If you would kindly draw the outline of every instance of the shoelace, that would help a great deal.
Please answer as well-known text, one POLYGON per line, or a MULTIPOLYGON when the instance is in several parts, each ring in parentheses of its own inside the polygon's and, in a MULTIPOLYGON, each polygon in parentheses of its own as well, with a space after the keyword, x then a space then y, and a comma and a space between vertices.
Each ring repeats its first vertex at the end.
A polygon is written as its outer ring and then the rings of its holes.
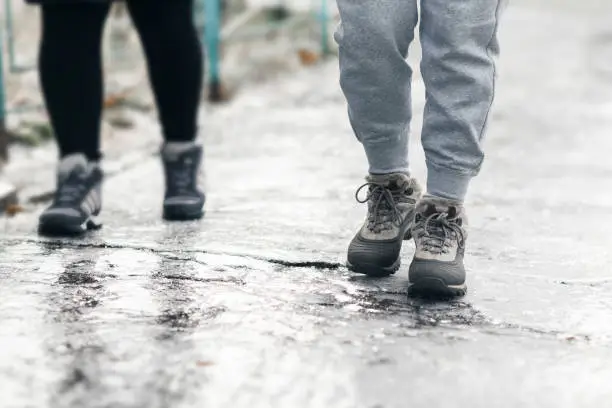
POLYGON ((422 249, 434 254, 438 254, 447 253, 451 245, 451 240, 456 239, 460 248, 464 246, 465 235, 461 226, 459 225, 457 217, 452 217, 447 213, 434 213, 417 222, 416 234, 417 238, 422 239, 422 249))
MULTIPOLYGON (((399 227, 402 222, 402 215, 397 206, 393 191, 383 185, 369 182, 359 187, 355 194, 356 201, 360 203, 365 203, 371 200, 374 202, 369 212, 367 228, 374 232, 379 232, 390 229, 394 226, 399 227), (359 195, 365 187, 369 188, 368 193, 364 199, 360 199, 359 195)), ((397 194, 399 193, 411 195, 413 190, 409 188, 405 192, 399 189, 397 194)))

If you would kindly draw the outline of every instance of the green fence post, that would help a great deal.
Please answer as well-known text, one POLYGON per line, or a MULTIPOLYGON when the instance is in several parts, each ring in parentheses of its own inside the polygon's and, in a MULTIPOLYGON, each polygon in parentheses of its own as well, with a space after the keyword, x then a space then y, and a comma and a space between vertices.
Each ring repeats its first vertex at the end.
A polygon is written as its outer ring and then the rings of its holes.
POLYGON ((220 101, 222 98, 220 74, 220 35, 221 23, 220 0, 205 0, 205 25, 203 42, 207 45, 207 53, 209 65, 209 100, 214 101, 220 101))
POLYGON ((4 73, 4 27, 0 27, 0 160, 4 161, 8 160, 8 141, 9 135, 6 126, 6 112, 7 114, 6 105, 5 78, 4 73))

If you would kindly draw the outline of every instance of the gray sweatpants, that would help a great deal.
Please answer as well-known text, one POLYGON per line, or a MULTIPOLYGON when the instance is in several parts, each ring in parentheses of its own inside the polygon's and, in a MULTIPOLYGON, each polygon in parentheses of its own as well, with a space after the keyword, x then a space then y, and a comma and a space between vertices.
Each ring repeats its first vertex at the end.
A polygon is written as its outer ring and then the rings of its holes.
POLYGON ((351 125, 365 149, 371 174, 409 172, 408 155, 408 136, 411 117, 411 69, 405 59, 420 16, 420 37, 422 48, 421 70, 426 88, 426 102, 422 138, 428 170, 427 193, 444 198, 462 200, 466 193, 470 179, 478 173, 484 157, 481 145, 494 96, 495 67, 494 60, 499 51, 496 33, 502 0, 420 0, 420 14, 417 0, 337 0, 341 19, 335 38, 339 46, 341 86, 348 102, 351 125))

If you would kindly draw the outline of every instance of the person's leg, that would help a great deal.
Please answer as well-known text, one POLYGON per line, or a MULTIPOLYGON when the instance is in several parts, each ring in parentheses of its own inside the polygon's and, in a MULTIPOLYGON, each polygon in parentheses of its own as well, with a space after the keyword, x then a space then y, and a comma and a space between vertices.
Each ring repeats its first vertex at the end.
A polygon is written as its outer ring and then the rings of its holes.
POLYGON ((41 85, 46 106, 57 141, 61 157, 76 153, 83 153, 92 161, 100 158, 99 146, 101 117, 103 101, 102 55, 101 48, 103 27, 109 10, 109 3, 79 3, 68 3, 42 5, 42 30, 39 54, 39 71, 41 85))
POLYGON ((347 265, 353 271, 374 276, 384 276, 395 272, 399 267, 402 242, 412 222, 416 201, 420 196, 420 188, 414 179, 409 178, 408 151, 408 135, 411 117, 411 89, 412 71, 406 61, 409 46, 414 38, 414 32, 418 19, 417 0, 356 1, 352 0, 338 0, 341 22, 335 36, 339 49, 341 86, 348 102, 350 122, 359 141, 363 144, 369 165, 369 175, 367 179, 367 193, 362 201, 368 203, 368 213, 366 221, 351 242, 348 250, 347 265))
POLYGON ((451 200, 463 201, 470 179, 478 173, 484 156, 481 145, 494 96, 495 67, 494 62, 499 50, 496 34, 501 0, 470 0, 458 2, 451 2, 444 0, 422 0, 421 40, 423 52, 421 68, 427 97, 422 135, 428 170, 427 193, 451 200))
POLYGON ((128 0, 128 8, 138 32, 147 58, 149 76, 158 108, 158 112, 163 130, 164 139, 169 142, 193 142, 197 135, 197 117, 203 81, 203 61, 202 48, 194 22, 193 0, 128 0))
POLYGON ((101 42, 104 23, 110 7, 105 3, 65 3, 42 5, 42 34, 39 57, 40 80, 46 105, 59 148, 60 156, 56 193, 52 204, 40 215, 39 232, 46 234, 65 234, 80 233, 100 226, 95 217, 100 213, 102 172, 98 164, 100 157, 99 135, 103 96, 101 52, 101 42))
POLYGON ((370 174, 408 173, 408 135, 411 118, 411 89, 412 71, 406 60, 409 46, 414 38, 414 31, 418 21, 417 0, 360 1, 350 0, 338 0, 341 23, 334 35, 339 47, 340 84, 347 101, 350 121, 356 136, 363 145, 368 161, 370 174))
POLYGON ((165 170, 166 184, 166 192, 164 202, 164 218, 173 220, 178 219, 194 219, 202 216, 205 197, 198 185, 198 178, 202 156, 202 147, 195 141, 198 133, 197 120, 203 77, 203 53, 194 22, 193 0, 128 0, 128 8, 141 39, 147 60, 150 80, 155 97, 165 142, 162 151, 162 158, 165 170))
POLYGON ((503 0, 469 0, 458 2, 443 0, 421 0, 421 38, 423 53, 421 69, 426 89, 426 103, 422 138, 428 169, 427 194, 419 205, 415 224, 413 228, 417 249, 410 271, 410 279, 415 290, 436 291, 458 294, 465 293, 465 272, 463 263, 466 235, 466 220, 462 204, 465 197, 470 179, 478 173, 484 157, 481 146, 494 97, 494 87, 496 74, 494 61, 499 52, 497 37, 498 20, 503 0))

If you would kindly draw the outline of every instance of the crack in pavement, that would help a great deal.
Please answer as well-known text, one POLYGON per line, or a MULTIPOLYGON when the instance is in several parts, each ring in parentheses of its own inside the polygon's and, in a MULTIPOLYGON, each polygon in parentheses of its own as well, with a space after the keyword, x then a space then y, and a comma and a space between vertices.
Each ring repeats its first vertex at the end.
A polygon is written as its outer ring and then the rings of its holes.
POLYGON ((246 281, 242 279, 234 277, 205 278, 203 278, 192 276, 188 276, 172 274, 161 274, 153 277, 175 280, 182 280, 198 282, 211 283, 233 283, 242 286, 246 285, 246 281))
MULTIPOLYGON (((69 240, 65 239, 53 240, 37 239, 27 238, 23 239, 13 238, 10 238, 1 240, 10 246, 25 243, 40 244, 42 243, 53 249, 69 248, 110 249, 128 249, 153 253, 175 260, 188 261, 204 264, 203 262, 193 258, 180 258, 175 255, 165 255, 173 249, 149 247, 145 246, 120 244, 83 242, 69 240)), ((312 268, 320 270, 338 270, 345 267, 344 264, 324 261, 292 261, 275 258, 220 251, 180 249, 176 249, 181 253, 201 254, 230 256, 234 257, 261 261, 282 266, 293 268, 312 268)))

